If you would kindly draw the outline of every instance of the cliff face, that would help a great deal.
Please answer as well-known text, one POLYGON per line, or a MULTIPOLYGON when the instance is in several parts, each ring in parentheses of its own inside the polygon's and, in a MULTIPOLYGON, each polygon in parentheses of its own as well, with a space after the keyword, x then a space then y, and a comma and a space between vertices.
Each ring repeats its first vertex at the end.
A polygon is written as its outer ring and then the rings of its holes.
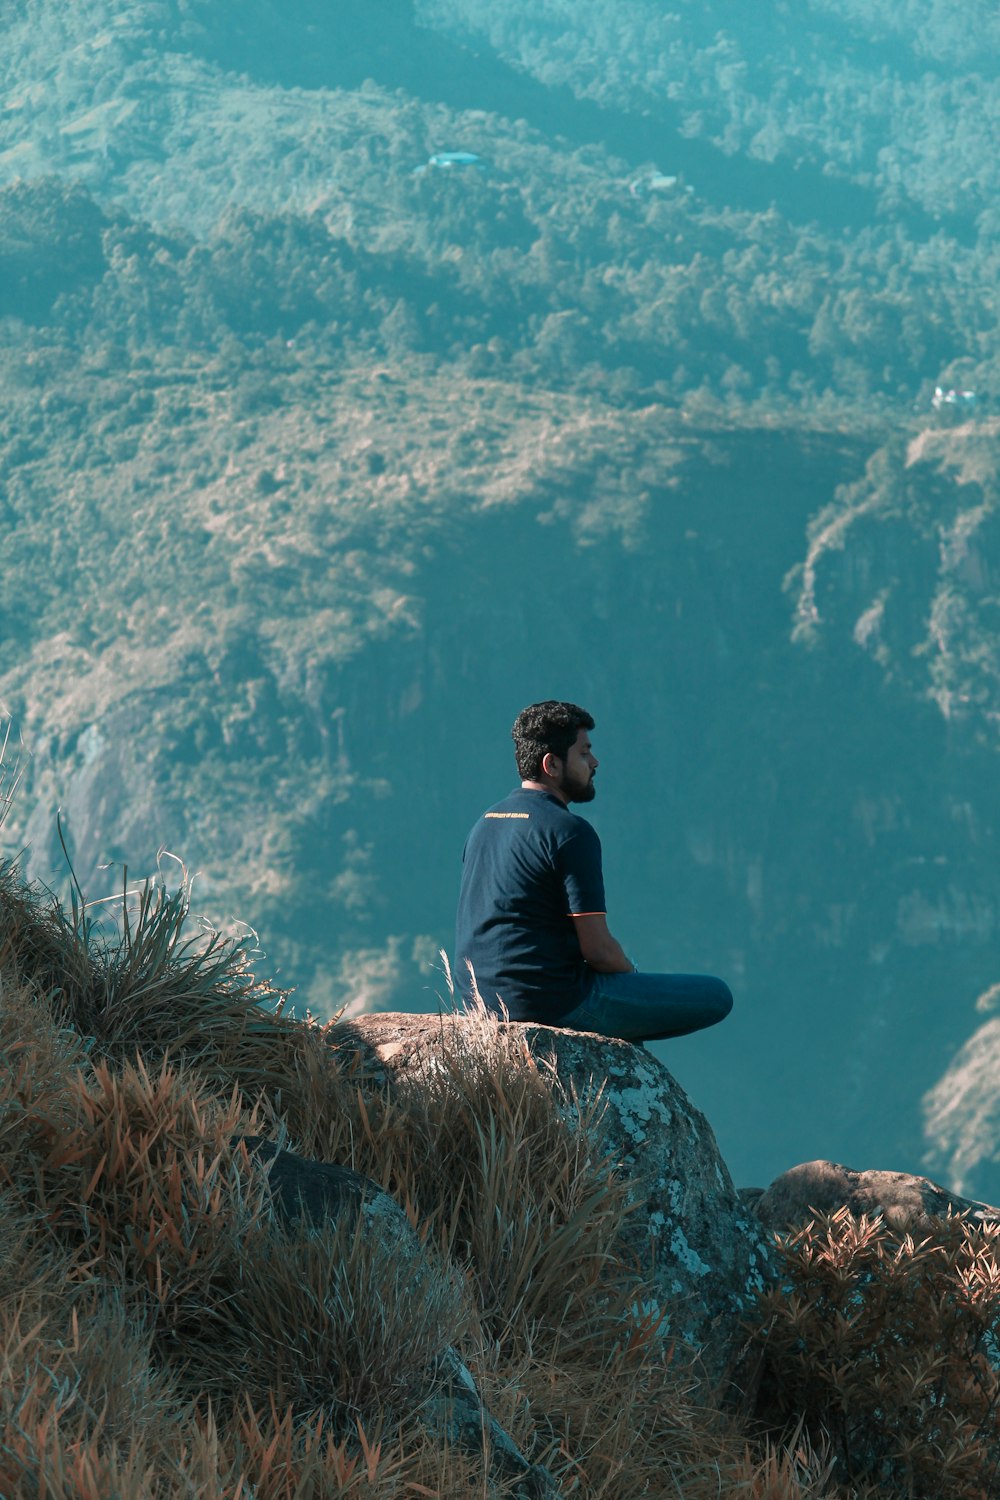
MULTIPOLYGON (((724 439, 675 470, 676 487, 652 496, 633 551, 609 539, 575 550, 558 531, 515 532, 487 519, 481 553, 469 546, 429 599, 425 640, 436 643, 409 685, 379 671, 385 695, 396 691, 401 737, 422 747, 436 724, 448 725, 459 697, 469 726, 507 721, 521 702, 558 690, 590 704, 598 718, 599 796, 591 812, 605 842, 612 920, 645 966, 717 970, 731 981, 739 999, 734 1017, 717 1033, 668 1050, 715 1121, 738 1180, 771 1172, 801 1146, 864 1161, 889 1159, 912 1171, 922 1165, 922 1098, 973 1023, 975 998, 992 983, 999 888, 991 855, 993 751, 968 723, 945 715, 931 688, 947 664, 928 655, 929 622, 939 584, 934 523, 924 537, 901 519, 873 523, 815 562, 823 613, 810 638, 793 641, 800 575, 787 576, 808 550, 807 515, 859 462, 846 444, 788 437, 724 439), (880 600, 892 653, 875 653, 863 630, 880 600), (748 1072, 754 1083, 734 1096, 731 1080, 748 1072), (545 628, 531 628, 545 599, 545 628)), ((425 809, 417 837, 379 865, 401 873, 389 902, 400 911, 418 849, 460 843, 472 809, 506 789, 499 746, 488 776, 464 767, 436 778, 432 766, 450 759, 442 736, 415 801, 425 809)), ((937 474, 911 476, 931 507, 949 492, 937 474)), ((965 1183, 980 1197, 996 1196, 987 1178, 965 1183)), ((439 931, 428 904, 421 929, 439 931)))
MULTIPOLYGON (((397 610, 334 661, 290 633, 283 659, 251 636, 218 642, 197 635, 149 655, 145 679, 111 692, 91 663, 56 702, 58 733, 38 753, 21 799, 33 873, 59 874, 51 814, 60 801, 82 882, 99 890, 98 861, 112 854, 145 871, 161 843, 207 874, 200 903, 218 919, 252 914, 270 958, 313 1008, 434 1008, 436 949, 449 946, 462 841, 476 814, 514 782, 507 727, 523 703, 555 693, 586 703, 598 718, 599 796, 589 811, 604 840, 611 923, 644 967, 719 971, 734 987, 737 1010, 718 1033, 659 1048, 712 1118, 737 1181, 768 1181, 791 1160, 820 1155, 917 1171, 926 1163, 922 1101, 976 1025, 975 1000, 992 984, 1000 881, 991 854, 994 812, 988 702, 945 713, 935 684, 981 661, 965 648, 946 660, 928 624, 942 591, 960 585, 939 567, 940 530, 983 499, 940 467, 880 458, 873 471, 866 439, 800 431, 694 433, 680 420, 650 443, 650 419, 639 419, 635 506, 604 503, 600 462, 567 471, 550 463, 495 506, 454 502, 433 524, 420 518, 397 610)), ((962 1191, 995 1201, 991 1170, 965 1155, 962 1191)), ((966 563, 960 583, 970 611, 989 584, 966 563)), ((928 1165, 948 1179, 950 1152, 943 1134, 928 1165)), ((377 571, 377 540, 360 538, 377 571)), ((39 729, 47 703, 35 690, 39 729)))

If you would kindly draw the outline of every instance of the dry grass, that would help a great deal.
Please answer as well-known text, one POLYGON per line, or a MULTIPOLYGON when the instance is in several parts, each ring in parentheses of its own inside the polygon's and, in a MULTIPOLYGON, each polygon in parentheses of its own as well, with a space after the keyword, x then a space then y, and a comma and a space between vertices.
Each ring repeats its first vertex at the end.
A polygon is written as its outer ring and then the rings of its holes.
POLYGON ((75 892, 70 909, 21 884, 16 867, 0 862, 0 967, 8 966, 55 1006, 64 1023, 96 1054, 119 1064, 140 1055, 153 1064, 165 1055, 196 1060, 200 1072, 220 1083, 238 1071, 246 1095, 281 1086, 286 1053, 296 1045, 300 1028, 283 1014, 284 996, 254 974, 246 948, 225 941, 216 933, 191 932, 188 887, 170 892, 161 881, 152 881, 136 892, 125 888, 116 912, 89 907, 81 893, 75 892))
POLYGON ((296 1150, 319 1159, 349 1162, 393 1193, 437 1249, 466 1268, 473 1282, 477 1304, 493 1338, 556 1327, 565 1346, 569 1324, 598 1317, 594 1298, 617 1300, 613 1318, 635 1297, 636 1275, 619 1257, 619 1228, 628 1208, 628 1188, 594 1147, 588 1114, 562 1095, 558 1078, 537 1065, 524 1043, 484 1015, 443 1039, 433 1065, 390 1095, 366 1088, 348 1070, 338 1075, 339 1088, 315 1087, 311 1071, 324 1060, 311 1050, 299 1054, 309 1079, 296 1104, 282 1116, 296 1150))
MULTIPOLYGON (((804 1371, 819 1380, 811 1352, 795 1364, 777 1329, 802 1302, 783 1290, 767 1307, 768 1429, 755 1442, 708 1398, 690 1356, 640 1315, 644 1290, 620 1242, 628 1189, 595 1145, 594 1121, 510 1032, 483 1015, 451 1033, 430 1069, 387 1094, 343 1048, 334 1028, 288 1019, 237 948, 187 938, 182 900, 148 891, 116 933, 25 889, 9 867, 0 871, 0 1496, 93 1500, 197 1497, 201 1500, 492 1499, 515 1491, 422 1420, 442 1348, 457 1344, 492 1412, 533 1463, 545 1463, 566 1495, 585 1500, 721 1500, 846 1500, 852 1482, 804 1371), (276 1218, 265 1171, 238 1141, 261 1133, 309 1157, 353 1166, 390 1190, 409 1216, 388 1239, 366 1233, 363 1213, 331 1224, 284 1226, 276 1218)), ((956 1262, 980 1300, 994 1293, 985 1252, 956 1262)), ((917 1323, 898 1323, 917 1344, 917 1323)))
POLYGON ((832 1474, 854 1495, 985 1500, 1000 1488, 1000 1290, 999 1229, 973 1228, 956 1217, 939 1221, 933 1235, 918 1241, 885 1225, 881 1219, 854 1219, 846 1209, 814 1221, 778 1242, 787 1280, 762 1300, 757 1338, 764 1365, 757 1403, 758 1417, 777 1433, 792 1423, 828 1447, 832 1474))

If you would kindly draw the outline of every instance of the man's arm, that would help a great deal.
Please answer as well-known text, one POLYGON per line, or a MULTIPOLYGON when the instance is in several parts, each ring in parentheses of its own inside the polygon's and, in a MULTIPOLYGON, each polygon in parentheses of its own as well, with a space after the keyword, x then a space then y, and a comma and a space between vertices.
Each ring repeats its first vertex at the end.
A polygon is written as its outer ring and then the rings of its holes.
POLYGON ((603 912, 572 916, 582 955, 588 966, 599 972, 606 973, 633 972, 634 966, 608 928, 606 916, 603 912))

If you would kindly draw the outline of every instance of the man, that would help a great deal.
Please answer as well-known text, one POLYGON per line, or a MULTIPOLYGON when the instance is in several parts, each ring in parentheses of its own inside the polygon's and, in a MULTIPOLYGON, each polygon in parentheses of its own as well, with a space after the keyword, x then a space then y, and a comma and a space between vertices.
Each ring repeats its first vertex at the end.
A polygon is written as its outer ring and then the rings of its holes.
POLYGON ((639 973, 607 926, 600 839, 591 825, 568 807, 594 799, 597 764, 589 735, 595 720, 573 703, 548 700, 522 710, 512 729, 521 787, 486 812, 471 831, 463 855, 463 873, 456 925, 456 983, 467 1002, 478 993, 489 1010, 515 1021, 525 1021, 592 1032, 636 1042, 683 1035, 722 1021, 732 1008, 732 995, 723 981, 709 976, 639 973))

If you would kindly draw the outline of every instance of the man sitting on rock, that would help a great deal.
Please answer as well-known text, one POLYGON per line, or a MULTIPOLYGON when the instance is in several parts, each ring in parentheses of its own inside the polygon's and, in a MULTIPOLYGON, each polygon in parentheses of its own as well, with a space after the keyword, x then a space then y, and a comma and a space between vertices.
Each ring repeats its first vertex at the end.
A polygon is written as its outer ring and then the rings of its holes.
POLYGON ((549 700, 524 708, 512 729, 521 787, 484 813, 466 840, 456 928, 456 981, 467 1004, 478 993, 488 1009, 505 1018, 595 1033, 635 1042, 679 1036, 713 1025, 727 1016, 734 1002, 726 983, 706 975, 640 973, 608 929, 600 841, 592 825, 569 809, 569 804, 592 801, 597 766, 589 735, 595 720, 573 703, 549 700))

